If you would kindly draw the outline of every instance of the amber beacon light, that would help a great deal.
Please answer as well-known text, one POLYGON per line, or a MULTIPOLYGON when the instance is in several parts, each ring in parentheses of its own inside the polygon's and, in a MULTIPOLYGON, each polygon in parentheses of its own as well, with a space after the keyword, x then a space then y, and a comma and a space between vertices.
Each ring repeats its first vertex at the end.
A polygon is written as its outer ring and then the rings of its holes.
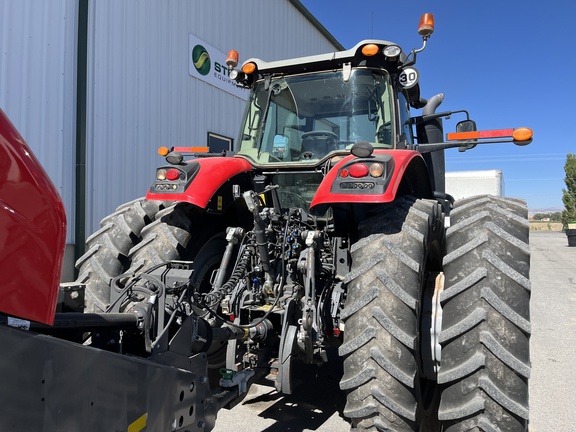
POLYGON ((227 56, 226 61, 226 65, 227 65, 229 69, 234 69, 238 64, 239 59, 239 55, 238 51, 234 50, 230 50, 227 56))
POLYGON ((432 13, 426 13, 421 16, 418 27, 418 33, 424 38, 428 38, 434 31, 434 17, 432 13))

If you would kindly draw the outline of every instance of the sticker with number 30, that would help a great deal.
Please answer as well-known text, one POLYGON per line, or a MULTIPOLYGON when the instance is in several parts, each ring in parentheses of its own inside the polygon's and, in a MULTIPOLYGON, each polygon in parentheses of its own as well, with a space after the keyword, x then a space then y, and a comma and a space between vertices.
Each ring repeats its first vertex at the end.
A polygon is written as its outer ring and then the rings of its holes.
POLYGON ((406 89, 410 88, 416 85, 418 81, 419 75, 417 69, 412 67, 407 68, 403 69, 398 78, 400 86, 406 89))

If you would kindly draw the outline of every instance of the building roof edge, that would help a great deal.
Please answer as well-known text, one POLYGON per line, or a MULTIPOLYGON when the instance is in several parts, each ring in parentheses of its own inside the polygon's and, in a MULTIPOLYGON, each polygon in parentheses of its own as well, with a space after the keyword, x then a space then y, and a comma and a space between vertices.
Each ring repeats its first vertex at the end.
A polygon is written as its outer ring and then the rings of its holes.
POLYGON ((310 11, 298 0, 288 0, 312 25, 318 29, 323 36, 339 50, 345 50, 341 43, 330 33, 310 11))

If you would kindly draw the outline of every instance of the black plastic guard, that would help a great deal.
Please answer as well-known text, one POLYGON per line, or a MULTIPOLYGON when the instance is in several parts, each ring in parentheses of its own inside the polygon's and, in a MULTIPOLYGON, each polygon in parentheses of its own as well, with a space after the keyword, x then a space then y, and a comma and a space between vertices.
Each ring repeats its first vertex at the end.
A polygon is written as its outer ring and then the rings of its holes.
POLYGON ((0 430, 4 432, 39 431, 47 432, 74 431, 127 431, 131 432, 150 431, 208 431, 213 429, 217 410, 207 379, 207 361, 204 353, 177 359, 178 368, 135 357, 129 357, 6 326, 0 326, 0 344, 3 348, 0 357, 0 404, 2 411, 0 418, 0 430))

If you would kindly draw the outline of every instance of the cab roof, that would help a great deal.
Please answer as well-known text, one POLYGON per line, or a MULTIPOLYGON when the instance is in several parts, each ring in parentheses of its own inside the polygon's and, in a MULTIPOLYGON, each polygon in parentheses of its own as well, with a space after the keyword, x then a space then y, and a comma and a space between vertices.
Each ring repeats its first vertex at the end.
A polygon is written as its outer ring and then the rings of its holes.
POLYGON ((378 40, 363 40, 349 50, 331 52, 323 54, 268 62, 255 58, 249 59, 243 63, 243 67, 250 62, 256 64, 256 73, 262 76, 274 74, 291 74, 335 69, 342 68, 344 64, 351 63, 351 67, 362 66, 369 66, 395 70, 407 60, 406 54, 401 51, 399 56, 392 59, 385 57, 383 53, 383 49, 388 46, 396 46, 398 45, 390 41, 378 40), (373 44, 379 47, 378 54, 371 56, 362 55, 362 48, 369 44, 373 44))

